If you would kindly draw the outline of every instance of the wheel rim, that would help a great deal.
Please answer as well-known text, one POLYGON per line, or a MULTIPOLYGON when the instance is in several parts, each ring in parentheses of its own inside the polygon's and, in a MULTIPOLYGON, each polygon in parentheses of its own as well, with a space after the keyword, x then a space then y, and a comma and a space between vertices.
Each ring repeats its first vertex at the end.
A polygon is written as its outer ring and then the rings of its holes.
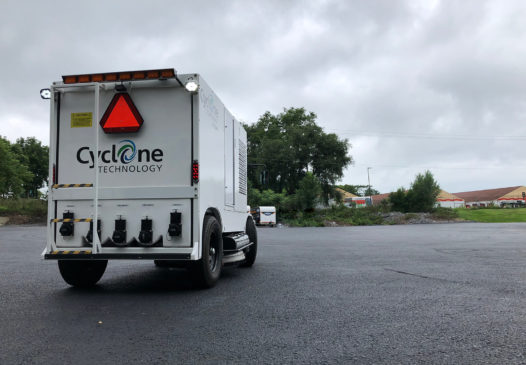
POLYGON ((218 237, 214 234, 213 234, 210 239, 209 257, 208 258, 210 271, 212 272, 216 269, 217 265, 218 257, 218 237))

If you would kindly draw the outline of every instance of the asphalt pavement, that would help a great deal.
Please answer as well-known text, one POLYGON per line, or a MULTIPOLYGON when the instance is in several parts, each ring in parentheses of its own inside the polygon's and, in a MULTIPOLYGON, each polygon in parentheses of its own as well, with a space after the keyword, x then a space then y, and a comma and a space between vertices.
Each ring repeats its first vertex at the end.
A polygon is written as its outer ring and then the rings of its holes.
POLYGON ((464 223, 456 224, 323 228, 259 228, 259 255, 253 268, 226 268, 218 285, 210 290, 193 290, 186 271, 155 267, 151 261, 112 261, 97 288, 88 290, 71 288, 61 280, 56 262, 39 260, 45 244, 45 228, 40 226, 0 226, 0 364, 89 364, 270 363, 444 364, 517 364, 526 362, 526 224, 486 224, 464 223))

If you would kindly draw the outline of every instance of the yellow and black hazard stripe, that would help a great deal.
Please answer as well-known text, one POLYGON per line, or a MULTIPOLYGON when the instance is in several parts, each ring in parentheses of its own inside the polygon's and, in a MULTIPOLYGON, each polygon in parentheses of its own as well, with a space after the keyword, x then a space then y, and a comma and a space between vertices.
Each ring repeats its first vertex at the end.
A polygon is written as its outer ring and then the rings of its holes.
POLYGON ((63 188, 68 188, 85 187, 93 187, 93 184, 55 184, 51 187, 54 189, 63 188))
POLYGON ((74 250, 76 251, 70 250, 65 250, 63 251, 59 250, 55 250, 50 253, 50 255, 79 255, 90 254, 93 252, 90 250, 74 250))
POLYGON ((51 223, 66 222, 75 222, 73 223, 80 222, 92 222, 93 220, 93 218, 81 218, 77 219, 67 218, 60 219, 56 218, 58 219, 53 219, 52 218, 51 223))

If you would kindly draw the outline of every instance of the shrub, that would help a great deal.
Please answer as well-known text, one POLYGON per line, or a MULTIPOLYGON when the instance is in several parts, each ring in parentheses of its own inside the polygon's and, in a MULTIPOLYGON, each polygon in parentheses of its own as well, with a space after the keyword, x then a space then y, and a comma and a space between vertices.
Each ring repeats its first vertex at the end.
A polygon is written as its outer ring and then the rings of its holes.
POLYGON ((5 216, 6 215, 16 215, 14 214, 26 215, 32 217, 45 217, 47 214, 47 202, 39 199, 27 199, 22 198, 18 199, 0 199, 0 214, 5 216))
POLYGON ((387 213, 391 211, 391 204, 389 200, 390 199, 383 199, 380 203, 378 207, 381 213, 387 213))
POLYGON ((458 211, 451 208, 448 208, 438 207, 433 210, 432 214, 432 218, 434 219, 443 220, 453 220, 459 217, 458 211))
POLYGON ((334 222, 339 225, 363 225, 384 224, 383 219, 379 212, 378 208, 373 207, 357 208, 350 208, 344 205, 340 205, 325 209, 317 210, 313 212, 300 212, 284 218, 284 222, 292 226, 299 226, 303 227, 308 226, 323 226, 328 222, 334 222))

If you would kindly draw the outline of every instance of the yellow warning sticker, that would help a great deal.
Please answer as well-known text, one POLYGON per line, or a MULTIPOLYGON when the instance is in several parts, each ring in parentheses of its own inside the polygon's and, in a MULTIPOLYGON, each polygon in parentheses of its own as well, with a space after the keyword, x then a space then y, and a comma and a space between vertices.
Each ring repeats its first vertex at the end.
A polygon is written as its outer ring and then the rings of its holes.
POLYGON ((90 127, 92 126, 92 113, 90 112, 88 113, 71 113, 71 128, 75 128, 90 127))

